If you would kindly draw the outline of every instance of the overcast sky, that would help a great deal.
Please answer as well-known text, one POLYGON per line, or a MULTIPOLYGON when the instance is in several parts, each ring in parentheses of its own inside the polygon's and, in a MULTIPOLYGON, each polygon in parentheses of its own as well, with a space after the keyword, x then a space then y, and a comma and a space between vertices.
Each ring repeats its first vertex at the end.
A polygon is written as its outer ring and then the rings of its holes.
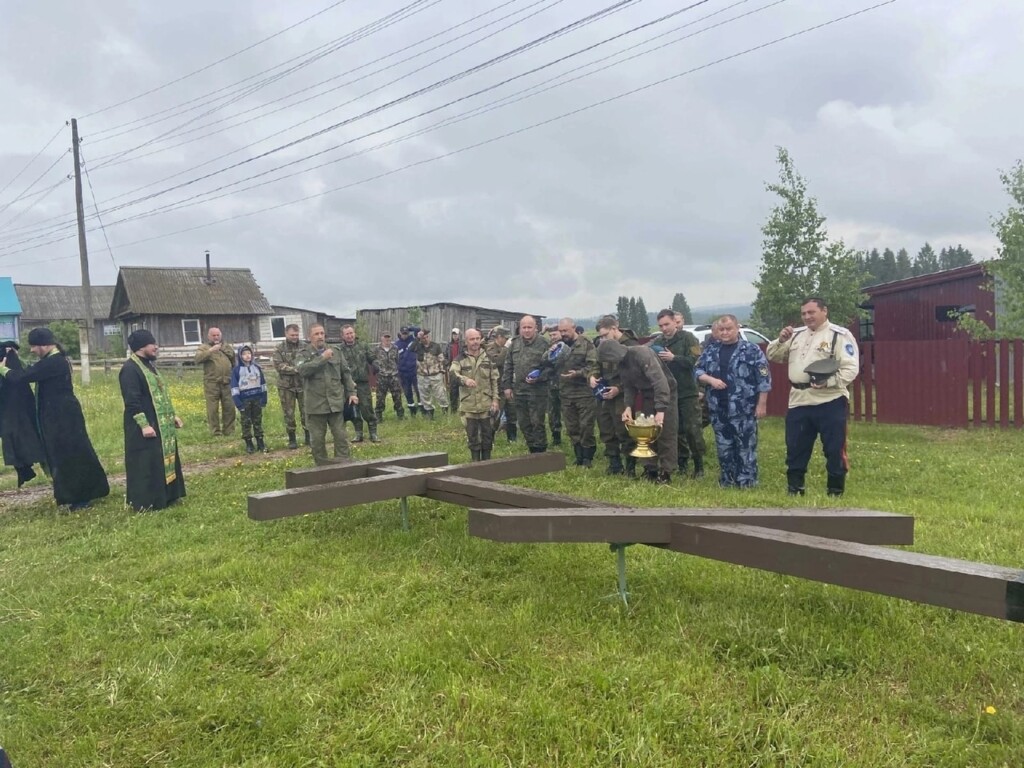
MULTIPOLYGON (((950 0, 905 0, 720 63, 711 63, 871 5, 870 0, 638 1, 491 65, 469 70, 615 4, 613 0, 360 0, 277 3, 244 1, 0 0, 0 189, 0 223, 0 273, 26 283, 80 282, 72 181, 58 182, 72 170, 68 118, 78 116, 84 154, 111 248, 92 217, 88 237, 93 284, 114 284, 117 266, 201 266, 208 248, 217 267, 250 267, 270 302, 349 314, 361 308, 453 301, 541 314, 586 316, 613 310, 617 295, 640 295, 652 311, 682 291, 692 307, 752 301, 761 249, 761 227, 775 201, 763 185, 776 177, 776 145, 786 146, 828 221, 829 232, 855 248, 966 245, 981 259, 996 255, 988 218, 1008 205, 997 175, 1024 154, 1020 139, 1024 116, 1024 3, 950 0), (504 138, 499 137, 697 68, 689 74, 504 138), (674 16, 609 42, 601 42, 673 12, 674 16), (25 167, 58 130, 52 145, 25 167)), ((87 214, 96 213, 86 185, 87 214)))

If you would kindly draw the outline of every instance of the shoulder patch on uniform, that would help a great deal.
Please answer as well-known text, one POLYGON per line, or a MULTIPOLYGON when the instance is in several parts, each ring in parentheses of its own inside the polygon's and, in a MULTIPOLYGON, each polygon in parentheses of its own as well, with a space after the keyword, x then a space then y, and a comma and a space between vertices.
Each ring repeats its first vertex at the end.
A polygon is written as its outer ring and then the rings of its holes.
POLYGON ((847 355, 853 355, 855 351, 853 343, 846 343, 844 348, 847 355))
POLYGON ((761 364, 758 369, 761 376, 767 377, 769 373, 768 365, 761 364))

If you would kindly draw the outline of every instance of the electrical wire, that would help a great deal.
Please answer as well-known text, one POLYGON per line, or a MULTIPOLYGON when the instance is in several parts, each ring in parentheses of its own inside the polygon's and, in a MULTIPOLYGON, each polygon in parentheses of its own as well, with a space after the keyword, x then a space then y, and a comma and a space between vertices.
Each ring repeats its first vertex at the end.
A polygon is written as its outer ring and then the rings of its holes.
POLYGON ((6 211, 15 203, 25 198, 28 193, 34 188, 36 184, 40 181, 55 167, 63 160, 65 152, 58 156, 52 164, 45 170, 27 187, 18 195, 0 208, 0 214, 6 211))
MULTIPOLYGON (((532 124, 453 150, 406 164, 362 179, 288 201, 162 234, 125 243, 120 247, 128 247, 190 232, 220 224, 266 213, 338 192, 350 189, 412 169, 465 153, 589 111, 713 67, 825 28, 895 3, 898 0, 883 1, 811 26, 703 64, 605 98, 532 124)), ((6 253, 10 255, 46 246, 50 242, 6 253)))
POLYGON ((198 69, 132 97, 96 110, 83 116, 83 119, 98 115, 133 102, 202 73, 220 64, 230 60, 310 21, 348 1, 346 0, 337 0, 337 1, 315 13, 273 34, 198 69))
POLYGON ((79 146, 79 151, 81 164, 81 168, 85 175, 94 207, 96 218, 99 223, 109 255, 115 270, 120 269, 113 254, 109 239, 101 217, 89 171, 82 149, 79 146))

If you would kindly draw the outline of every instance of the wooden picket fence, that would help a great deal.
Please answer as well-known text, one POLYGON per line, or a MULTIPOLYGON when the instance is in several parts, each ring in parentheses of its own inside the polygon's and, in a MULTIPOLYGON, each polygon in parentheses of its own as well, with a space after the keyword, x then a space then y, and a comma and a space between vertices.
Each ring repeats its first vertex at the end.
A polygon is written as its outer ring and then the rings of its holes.
MULTIPOLYGON (((964 428, 972 426, 1024 427, 1024 340, 979 341, 953 340, 866 342, 861 344, 861 373, 851 388, 851 418, 859 421, 964 428)), ((785 415, 789 390, 787 366, 772 364, 773 390, 769 396, 768 409, 770 415, 785 415)))

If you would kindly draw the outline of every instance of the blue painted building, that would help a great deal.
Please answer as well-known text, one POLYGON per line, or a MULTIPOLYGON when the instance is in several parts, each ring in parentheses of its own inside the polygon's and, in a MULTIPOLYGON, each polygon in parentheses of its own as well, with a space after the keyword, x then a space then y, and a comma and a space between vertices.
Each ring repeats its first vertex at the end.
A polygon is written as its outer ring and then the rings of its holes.
POLYGON ((12 278, 8 277, 0 277, 0 340, 18 340, 21 328, 20 320, 22 312, 22 308, 15 290, 12 278))

